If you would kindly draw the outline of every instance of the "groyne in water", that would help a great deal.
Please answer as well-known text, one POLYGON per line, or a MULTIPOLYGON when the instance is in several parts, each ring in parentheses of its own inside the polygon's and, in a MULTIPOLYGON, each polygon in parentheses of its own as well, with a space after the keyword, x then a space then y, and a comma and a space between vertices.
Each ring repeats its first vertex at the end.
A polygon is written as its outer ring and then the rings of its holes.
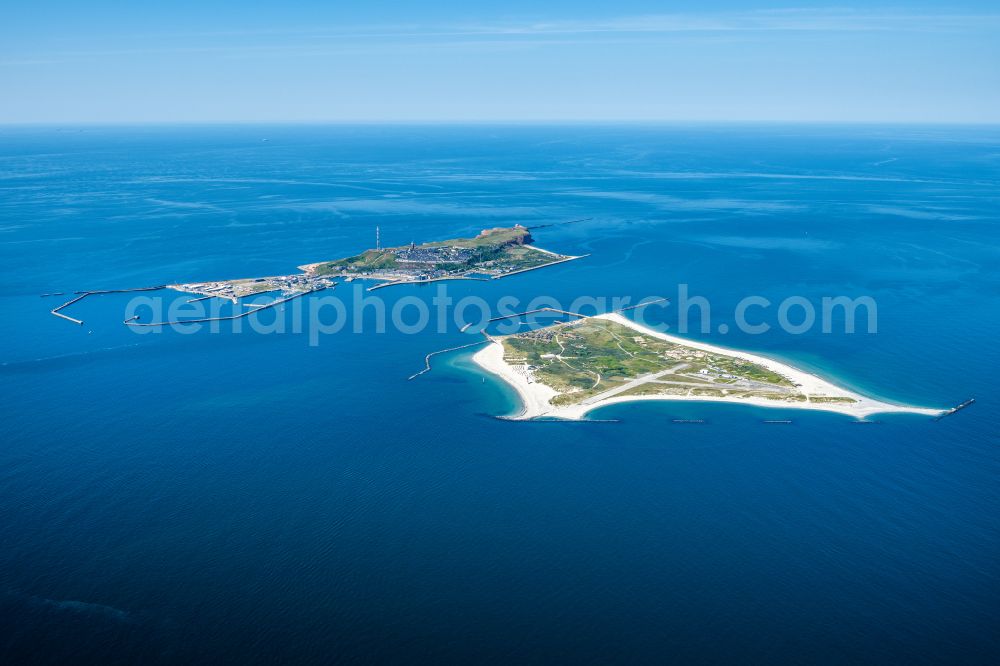
POLYGON ((533 230, 557 226, 560 226, 590 221, 591 221, 595 218, 589 217, 559 222, 549 223, 527 227, 528 230, 533 230))
MULTIPOLYGON (((591 315, 585 315, 580 313, 547 307, 532 310, 500 316, 489 319, 484 322, 487 324, 502 320, 520 317, 543 312, 549 312, 574 316, 582 319, 591 318, 591 315)), ((614 310, 611 312, 619 313, 631 310, 662 302, 669 302, 669 298, 660 298, 648 301, 614 310)), ((466 323, 461 327, 460 332, 466 332, 474 323, 466 323)))
POLYGON ((640 303, 634 305, 621 308, 612 312, 619 313, 643 307, 657 303, 664 302, 669 302, 670 299, 664 297, 640 303))
MULTIPOLYGON (((123 293, 159 290, 165 288, 165 284, 160 286, 126 289, 78 291, 74 292, 78 296, 49 311, 51 314, 82 326, 83 321, 61 313, 61 310, 89 296, 94 295, 116 293, 123 293)), ((50 294, 46 294, 42 296, 47 296, 50 294)))
MULTIPOLYGON (((586 319, 588 315, 558 309, 549 307, 544 307, 533 310, 509 314, 496 317, 486 320, 486 324, 507 319, 515 318, 543 312, 549 312, 568 315, 586 319)), ((468 323, 461 327, 460 332, 466 332, 474 323, 468 323)))
POLYGON ((425 368, 407 378, 408 380, 412 380, 421 375, 431 370, 431 365, 430 360, 433 356, 459 350, 484 344, 491 341, 488 338, 477 342, 450 348, 429 353, 425 357, 425 368))
POLYGON ((938 421, 942 419, 966 408, 970 406, 976 402, 975 398, 971 398, 952 408, 947 410, 935 418, 935 421, 938 421))

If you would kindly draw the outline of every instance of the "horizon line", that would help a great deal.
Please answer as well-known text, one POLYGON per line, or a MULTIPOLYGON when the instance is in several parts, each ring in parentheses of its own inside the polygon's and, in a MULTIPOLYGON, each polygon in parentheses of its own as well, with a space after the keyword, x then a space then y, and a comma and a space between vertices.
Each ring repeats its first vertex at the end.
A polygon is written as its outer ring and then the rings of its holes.
POLYGON ((176 125, 199 126, 236 126, 349 125, 353 126, 422 125, 670 125, 882 125, 905 126, 1000 126, 1000 119, 990 120, 904 120, 882 119, 645 119, 615 119, 524 118, 502 119, 412 119, 400 118, 396 119, 367 119, 247 120, 236 119, 174 120, 157 119, 149 120, 126 120, 0 121, 0 127, 123 126, 171 126, 176 125))

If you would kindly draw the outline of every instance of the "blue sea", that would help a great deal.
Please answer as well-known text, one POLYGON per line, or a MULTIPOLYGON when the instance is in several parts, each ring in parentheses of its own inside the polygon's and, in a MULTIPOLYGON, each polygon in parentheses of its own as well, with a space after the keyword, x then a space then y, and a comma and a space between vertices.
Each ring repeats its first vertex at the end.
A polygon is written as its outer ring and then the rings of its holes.
POLYGON ((458 126, 0 127, 0 661, 7 663, 732 663, 995 663, 1000 655, 1000 348, 1000 128, 929 126, 458 126), (940 421, 912 415, 879 415, 863 425, 838 414, 703 403, 645 402, 598 409, 590 423, 515 422, 493 418, 518 411, 516 395, 471 363, 472 349, 436 356, 432 371, 409 381, 428 353, 477 340, 433 308, 437 285, 392 287, 367 294, 358 282, 300 299, 301 308, 331 295, 345 303, 346 326, 316 339, 293 326, 294 307, 260 315, 272 329, 138 332, 121 324, 134 294, 93 295, 66 309, 82 326, 48 314, 74 292, 290 273, 300 264, 355 254, 374 245, 376 225, 386 245, 451 238, 517 222, 529 227, 539 247, 587 258, 495 281, 446 283, 448 297, 526 303, 540 295, 566 307, 579 297, 670 298, 670 304, 646 307, 647 321, 679 328, 678 288, 710 302, 709 327, 689 326, 688 337, 776 356, 882 400, 946 408, 974 396, 976 404, 940 421), (877 332, 846 332, 843 320, 794 334, 778 326, 777 305, 791 297, 814 304, 838 295, 877 302, 877 332), (377 293, 385 306, 427 304, 432 319, 418 332, 378 328, 376 305, 356 312, 355 301, 377 293), (748 295, 768 299, 747 318, 772 324, 765 334, 746 334, 735 324, 735 307, 748 295))

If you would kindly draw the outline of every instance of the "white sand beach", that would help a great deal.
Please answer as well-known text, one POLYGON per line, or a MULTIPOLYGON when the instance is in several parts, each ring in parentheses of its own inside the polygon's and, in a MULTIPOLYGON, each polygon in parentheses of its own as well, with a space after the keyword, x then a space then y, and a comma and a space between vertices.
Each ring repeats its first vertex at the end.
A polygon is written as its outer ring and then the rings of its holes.
POLYGON ((939 417, 945 410, 888 403, 864 396, 833 384, 819 377, 770 358, 737 350, 729 349, 655 331, 614 312, 593 317, 615 322, 647 335, 702 351, 729 356, 758 364, 785 377, 799 386, 802 392, 810 396, 852 398, 856 403, 807 402, 788 400, 774 400, 756 397, 663 395, 647 396, 617 396, 584 405, 554 406, 548 403, 557 393, 553 388, 532 380, 527 372, 504 361, 502 344, 498 341, 492 342, 473 356, 473 360, 484 369, 499 376, 516 390, 522 403, 522 410, 511 418, 526 419, 545 417, 578 420, 593 410, 612 404, 645 400, 674 401, 725 402, 775 408, 815 410, 840 413, 861 419, 876 413, 910 413, 939 417))

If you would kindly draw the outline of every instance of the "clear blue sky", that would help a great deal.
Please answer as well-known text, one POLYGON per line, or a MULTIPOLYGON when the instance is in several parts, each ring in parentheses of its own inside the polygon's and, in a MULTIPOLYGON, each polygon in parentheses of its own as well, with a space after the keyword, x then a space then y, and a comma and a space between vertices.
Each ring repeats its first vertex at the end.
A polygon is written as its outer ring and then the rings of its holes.
POLYGON ((1000 122, 1000 2, 911 2, 883 5, 790 1, 786 6, 753 2, 686 2, 525 0, 406 2, 376 0, 272 3, 173 0, 164 3, 7 0, 0 15, 0 122, 293 121, 519 121, 523 120, 1000 122))

